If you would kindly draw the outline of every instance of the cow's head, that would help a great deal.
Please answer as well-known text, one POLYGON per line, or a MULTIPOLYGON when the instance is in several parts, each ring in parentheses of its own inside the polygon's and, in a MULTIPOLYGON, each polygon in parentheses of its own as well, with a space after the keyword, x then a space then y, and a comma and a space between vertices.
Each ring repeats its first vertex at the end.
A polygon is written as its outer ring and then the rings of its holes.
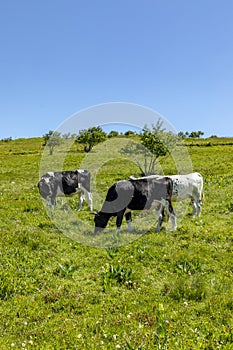
POLYGON ((47 180, 42 178, 38 183, 38 186, 40 194, 44 199, 48 199, 51 195, 52 194, 51 191, 51 187, 47 180))
POLYGON ((105 213, 100 211, 100 212, 95 213, 94 220, 95 224, 95 228, 94 232, 95 234, 100 232, 101 231, 106 227, 110 217, 111 216, 107 213, 105 213))

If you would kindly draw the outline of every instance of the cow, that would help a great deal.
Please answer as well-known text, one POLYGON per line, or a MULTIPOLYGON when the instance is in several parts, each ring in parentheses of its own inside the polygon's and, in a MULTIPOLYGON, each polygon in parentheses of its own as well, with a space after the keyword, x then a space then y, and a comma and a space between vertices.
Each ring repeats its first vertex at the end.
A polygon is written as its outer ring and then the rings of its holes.
MULTIPOLYGON (((171 203, 172 189, 172 181, 169 177, 160 178, 146 177, 142 179, 137 179, 121 180, 112 185, 109 189, 102 207, 101 211, 95 213, 94 224, 95 222, 95 234, 106 227, 111 216, 116 216, 116 223, 117 231, 119 231, 121 226, 124 214, 128 225, 128 230, 131 231, 131 223, 132 221, 131 210, 143 210, 150 209, 153 203, 154 202, 162 204, 161 208, 165 208, 172 221, 173 229, 176 229, 176 217, 171 203)), ((159 214, 156 232, 160 231, 164 216, 162 210, 159 214)))
POLYGON ((91 212, 92 210, 92 195, 90 189, 90 171, 82 169, 77 169, 79 170, 56 172, 48 172, 43 175, 38 183, 39 192, 41 196, 49 202, 49 207, 55 209, 56 205, 56 197, 67 196, 71 196, 77 193, 79 194, 79 202, 78 211, 80 211, 82 207, 84 200, 85 196, 86 196, 91 212))
MULTIPOLYGON (((190 198, 193 209, 192 215, 193 217, 201 215, 202 207, 202 199, 204 198, 203 181, 203 176, 199 173, 195 172, 190 174, 180 175, 169 175, 168 177, 172 179, 173 184, 172 201, 178 202, 188 198, 190 198)), ((155 178, 159 178, 162 176, 156 175, 151 175, 148 177, 155 178)), ((137 179, 130 175, 129 179, 137 179)), ((142 179, 145 177, 137 178, 138 179, 142 179)))

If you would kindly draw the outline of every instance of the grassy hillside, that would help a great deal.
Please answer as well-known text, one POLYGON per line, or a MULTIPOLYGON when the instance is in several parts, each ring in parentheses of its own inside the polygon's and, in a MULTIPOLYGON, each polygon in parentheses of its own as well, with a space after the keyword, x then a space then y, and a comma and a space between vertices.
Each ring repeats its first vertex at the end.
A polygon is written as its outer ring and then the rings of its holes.
MULTIPOLYGON (((134 236, 131 243, 123 246, 113 244, 129 236, 123 227, 122 234, 106 233, 104 237, 109 244, 104 248, 91 247, 71 239, 59 231, 47 214, 38 192, 37 185, 43 149, 41 138, 0 142, 0 339, 0 349, 147 349, 196 350, 233 349, 233 257, 232 253, 233 233, 232 165, 233 139, 186 140, 187 148, 191 157, 194 171, 201 172, 204 178, 205 197, 202 216, 194 219, 190 216, 191 206, 174 233, 163 228, 158 234, 154 232, 155 225, 144 235, 134 236)), ((115 162, 106 162, 97 174, 97 181, 102 193, 115 181, 137 172, 136 164, 119 159, 115 162)), ((82 162, 84 154, 74 146, 65 159, 64 168, 77 168, 82 162)), ((77 217, 83 218, 93 226, 93 219, 86 204, 77 217)), ((168 174, 174 171, 172 163, 167 158, 162 165, 168 174)), ((69 213, 62 211, 61 206, 56 210, 64 220, 69 213)), ((76 207, 77 197, 71 199, 71 206, 76 207)), ((54 169, 57 162, 54 154, 54 169)))

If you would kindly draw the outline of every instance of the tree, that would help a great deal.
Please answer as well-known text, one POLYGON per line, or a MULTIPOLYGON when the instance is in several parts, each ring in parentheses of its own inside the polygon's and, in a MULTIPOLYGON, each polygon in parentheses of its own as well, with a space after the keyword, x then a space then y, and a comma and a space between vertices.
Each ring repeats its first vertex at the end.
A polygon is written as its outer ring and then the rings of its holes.
POLYGON ((171 132, 167 132, 162 126, 163 122, 159 119, 156 125, 152 125, 152 129, 150 129, 146 126, 145 126, 141 135, 141 142, 144 147, 151 153, 149 159, 150 157, 149 164, 147 160, 145 171, 149 174, 153 174, 155 171, 155 166, 156 162, 159 157, 163 157, 167 155, 171 149, 173 149, 176 144, 177 140, 177 136, 171 132))
POLYGON ((47 145, 49 148, 50 155, 53 155, 54 148, 62 143, 62 141, 61 134, 58 132, 54 132, 50 130, 49 132, 44 135, 43 134, 44 142, 45 142, 44 145, 47 145))
POLYGON ((177 136, 181 139, 185 139, 187 137, 186 133, 185 133, 181 131, 179 132, 178 132, 177 136))
POLYGON ((80 131, 77 137, 77 142, 84 145, 84 151, 86 152, 90 152, 93 147, 94 146, 99 143, 105 141, 107 137, 106 133, 104 132, 100 126, 96 126, 98 127, 92 127, 80 131))
POLYGON ((173 149, 177 141, 177 136, 170 132, 166 132, 162 127, 163 122, 159 119, 155 126, 153 124, 151 129, 145 126, 140 136, 140 143, 132 142, 127 145, 122 151, 127 154, 133 157, 135 161, 139 167, 143 175, 155 174, 155 165, 158 158, 166 156, 169 152, 169 150, 173 149))
POLYGON ((113 130, 108 133, 108 138, 115 137, 116 137, 120 134, 118 133, 120 132, 116 131, 113 130))
POLYGON ((131 141, 123 148, 121 152, 126 155, 133 159, 138 166, 140 170, 142 175, 147 175, 150 173, 151 173, 148 168, 148 159, 152 156, 151 152, 147 149, 140 143, 133 141, 131 141))
POLYGON ((198 138, 203 135, 204 135, 204 132, 200 131, 193 131, 189 134, 189 138, 198 138))
POLYGON ((135 135, 135 132, 131 130, 129 130, 125 132, 124 135, 127 136, 135 135))

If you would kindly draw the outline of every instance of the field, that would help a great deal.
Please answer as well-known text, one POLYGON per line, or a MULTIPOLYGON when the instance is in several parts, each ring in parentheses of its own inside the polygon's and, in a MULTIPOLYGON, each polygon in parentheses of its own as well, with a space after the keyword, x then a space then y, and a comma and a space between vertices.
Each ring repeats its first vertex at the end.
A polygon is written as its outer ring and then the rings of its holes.
MULTIPOLYGON (((44 141, 40 138, 12 140, 7 142, 0 141, 0 339, 0 349, 81 349, 141 349, 200 350, 233 349, 233 206, 232 189, 233 167, 232 163, 233 139, 191 139, 186 141, 188 151, 192 161, 193 169, 204 176, 205 199, 201 218, 191 218, 191 206, 175 231, 163 228, 159 233, 155 233, 155 224, 144 234, 135 235, 127 245, 127 239, 133 235, 126 232, 125 228, 117 235, 112 221, 109 231, 102 235, 105 241, 95 245, 94 237, 82 242, 72 239, 59 230, 47 213, 38 192, 37 187, 44 141)), ((103 194, 114 181, 136 173, 137 169, 134 163, 126 164, 119 158, 116 162, 106 162, 97 174, 98 185, 103 194)), ((78 168, 85 154, 73 147, 65 163, 66 168, 78 168)), ((81 212, 74 214, 93 226, 93 219, 86 204, 81 212)), ((68 221, 69 214, 61 205, 57 209, 58 217, 68 221)), ((165 158, 163 167, 169 175, 174 171, 173 165, 165 158)), ((73 197, 70 202, 71 207, 77 206, 77 198, 73 197)), ((53 159, 56 165, 56 151, 53 159)))

